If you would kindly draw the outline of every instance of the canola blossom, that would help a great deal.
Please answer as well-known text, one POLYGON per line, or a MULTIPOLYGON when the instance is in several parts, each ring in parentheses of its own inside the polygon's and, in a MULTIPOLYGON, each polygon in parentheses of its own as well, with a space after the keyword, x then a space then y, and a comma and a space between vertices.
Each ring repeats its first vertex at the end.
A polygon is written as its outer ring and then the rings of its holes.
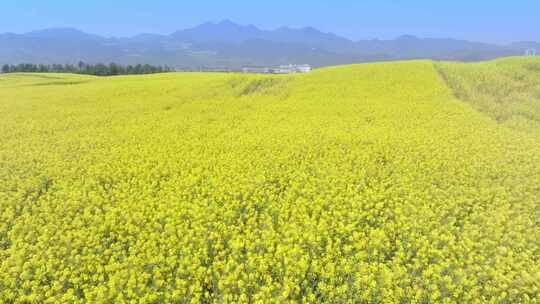
MULTIPOLYGON (((475 69, 475 65, 412 61, 330 67, 307 74, 278 76, 208 73, 181 73, 103 78, 62 74, 9 74, 0 77, 0 303, 540 303, 540 134, 502 123, 474 103, 477 94, 460 101, 455 84, 466 83, 460 69, 475 69)), ((489 81, 474 83, 465 92, 480 92, 489 81)), ((526 125, 534 130, 534 118, 526 125)), ((538 60, 528 58, 532 67, 538 60)))
POLYGON ((540 136, 540 62, 539 58, 508 58, 474 64, 442 63, 437 63, 438 70, 459 99, 469 103, 478 110, 486 114, 500 123, 516 130, 535 133, 540 136))

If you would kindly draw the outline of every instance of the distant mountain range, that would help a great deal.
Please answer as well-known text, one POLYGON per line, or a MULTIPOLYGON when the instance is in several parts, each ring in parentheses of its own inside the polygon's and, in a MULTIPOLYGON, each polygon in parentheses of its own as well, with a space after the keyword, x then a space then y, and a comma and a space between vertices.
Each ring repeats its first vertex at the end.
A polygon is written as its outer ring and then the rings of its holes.
POLYGON ((142 34, 126 38, 110 38, 90 34, 71 28, 61 28, 49 29, 22 34, 0 34, 0 64, 35 63, 76 63, 80 61, 91 63, 105 63, 114 62, 122 64, 148 63, 155 65, 167 65, 177 68, 237 68, 243 66, 260 66, 286 64, 308 64, 319 66, 362 62, 421 58, 443 60, 474 61, 491 59, 504 56, 521 55, 528 49, 535 48, 540 51, 540 42, 519 42, 507 45, 498 45, 453 39, 429 38, 421 38, 407 35, 391 40, 369 40, 353 41, 331 33, 325 33, 311 27, 296 29, 284 27, 273 30, 262 30, 252 25, 242 26, 227 20, 217 23, 205 23, 193 28, 178 31, 168 35, 142 34))

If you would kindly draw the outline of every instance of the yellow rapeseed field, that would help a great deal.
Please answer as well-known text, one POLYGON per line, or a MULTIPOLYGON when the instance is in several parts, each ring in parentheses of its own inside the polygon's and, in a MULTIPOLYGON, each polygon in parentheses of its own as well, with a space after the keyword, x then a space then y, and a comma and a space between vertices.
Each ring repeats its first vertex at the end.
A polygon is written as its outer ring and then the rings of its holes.
MULTIPOLYGON (((491 81, 473 82, 461 95, 456 93, 471 69, 484 76, 499 70, 477 65, 412 61, 323 68, 306 75, 271 76, 239 74, 181 73, 103 78, 62 74, 14 74, 0 75, 0 303, 540 303, 540 133, 527 132, 501 122, 476 101, 491 81)), ((530 75, 534 75, 535 59, 529 59, 530 75)), ((539 83, 510 88, 523 91, 539 83)))
POLYGON ((535 133, 540 136, 540 57, 514 57, 473 64, 438 63, 437 67, 442 76, 453 90, 458 98, 472 104, 475 108, 496 120, 500 123, 517 130, 535 133))

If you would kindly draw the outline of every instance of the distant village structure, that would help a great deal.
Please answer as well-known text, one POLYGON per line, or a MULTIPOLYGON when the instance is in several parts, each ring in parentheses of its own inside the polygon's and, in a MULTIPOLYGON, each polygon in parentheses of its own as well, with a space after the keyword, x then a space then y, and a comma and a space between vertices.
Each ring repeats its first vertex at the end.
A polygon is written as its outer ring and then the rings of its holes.
POLYGON ((536 49, 532 48, 530 48, 525 51, 525 56, 536 56, 537 54, 537 53, 536 49))
POLYGON ((246 67, 242 68, 242 72, 247 73, 253 73, 274 74, 280 74, 303 73, 307 73, 312 71, 312 67, 306 64, 300 65, 291 64, 287 65, 282 65, 278 67, 246 67))
POLYGON ((180 72, 219 72, 230 73, 241 72, 245 73, 268 74, 281 74, 304 73, 310 73, 313 69, 310 65, 306 64, 290 64, 288 65, 282 65, 275 67, 260 67, 255 66, 249 67, 249 66, 241 68, 219 67, 209 67, 187 68, 176 68, 175 71, 180 72))

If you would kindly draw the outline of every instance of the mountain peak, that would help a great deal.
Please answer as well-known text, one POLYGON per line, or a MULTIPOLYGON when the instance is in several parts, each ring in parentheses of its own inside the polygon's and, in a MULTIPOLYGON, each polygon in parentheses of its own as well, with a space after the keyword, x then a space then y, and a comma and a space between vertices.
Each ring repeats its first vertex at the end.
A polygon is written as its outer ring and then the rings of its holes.
POLYGON ((236 23, 235 23, 228 19, 225 19, 221 21, 216 25, 225 26, 229 26, 240 27, 240 25, 236 23))
POLYGON ((228 28, 228 29, 232 28, 236 29, 237 28, 242 28, 243 26, 233 22, 233 21, 226 19, 218 22, 210 22, 212 21, 205 22, 199 25, 194 27, 195 28, 187 29, 186 29, 182 31, 188 30, 204 28, 212 29, 223 28, 228 28))
POLYGON ((413 35, 405 34, 407 35, 403 35, 396 38, 396 40, 402 41, 407 40, 418 40, 419 38, 413 35))
POLYGON ((80 30, 76 28, 72 27, 55 27, 51 28, 48 28, 40 30, 32 31, 26 34, 34 34, 53 33, 85 33, 80 30))
POLYGON ((317 29, 313 27, 309 26, 307 27, 305 27, 301 29, 303 32, 308 33, 322 33, 317 29))
POLYGON ((173 38, 187 42, 211 42, 209 43, 218 42, 231 42, 236 43, 260 37, 262 31, 252 25, 243 26, 226 19, 217 23, 207 22, 193 28, 178 31, 173 34, 173 38))
POLYGON ((93 39, 100 38, 99 36, 86 33, 78 29, 70 27, 61 27, 57 28, 51 28, 35 31, 30 32, 25 34, 27 37, 40 38, 61 39, 65 38, 69 39, 80 38, 84 37, 85 38, 91 38, 93 39))

